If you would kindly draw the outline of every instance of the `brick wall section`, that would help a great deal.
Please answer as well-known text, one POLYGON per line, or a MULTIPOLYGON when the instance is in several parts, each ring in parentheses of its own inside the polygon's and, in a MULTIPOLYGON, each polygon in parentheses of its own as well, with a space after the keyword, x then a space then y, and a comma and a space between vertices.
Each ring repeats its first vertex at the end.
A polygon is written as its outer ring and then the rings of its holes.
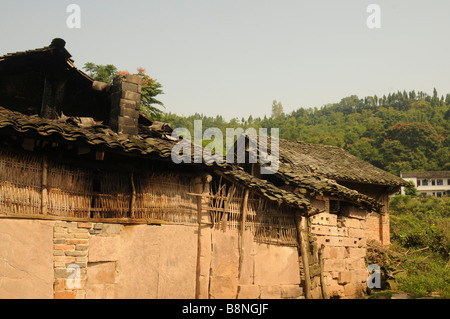
POLYGON ((75 222, 57 221, 54 225, 53 247, 54 263, 54 299, 86 299, 87 269, 89 265, 89 252, 92 236, 112 233, 106 225, 110 224, 83 222, 75 222))
POLYGON ((381 215, 377 213, 371 213, 367 216, 366 221, 366 225, 367 239, 371 239, 379 241, 382 245, 390 245, 390 235, 389 212, 389 200, 388 196, 384 196, 386 197, 381 200, 384 205, 383 211, 384 215, 381 215))
MULTIPOLYGON (((366 245, 366 212, 355 208, 350 208, 339 215, 335 214, 323 213, 313 216, 310 221, 311 223, 310 229, 315 238, 318 247, 325 246, 323 253, 324 263, 324 274, 328 298, 356 298, 361 296, 366 286, 367 273, 365 265, 366 245)), ((312 289, 313 298, 319 298, 320 289, 312 289)))
POLYGON ((89 238, 89 232, 93 225, 89 223, 73 222, 57 221, 54 226, 53 250, 54 258, 54 299, 81 299, 85 298, 86 276, 86 271, 88 258, 89 238))
POLYGON ((121 134, 134 135, 138 135, 138 122, 140 106, 142 83, 141 77, 137 75, 119 75, 115 77, 111 90, 111 105, 109 125, 114 131, 121 134))

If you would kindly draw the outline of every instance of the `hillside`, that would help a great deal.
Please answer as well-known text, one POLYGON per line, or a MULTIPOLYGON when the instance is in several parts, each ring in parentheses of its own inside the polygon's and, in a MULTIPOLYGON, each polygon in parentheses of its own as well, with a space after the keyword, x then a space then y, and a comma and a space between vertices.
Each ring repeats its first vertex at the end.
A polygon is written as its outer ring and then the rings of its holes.
POLYGON ((274 101, 272 107, 272 116, 241 118, 237 117, 227 122, 220 115, 213 117, 196 114, 185 117, 170 113, 163 114, 161 120, 171 123, 175 127, 185 127, 193 132, 193 120, 202 120, 203 130, 210 127, 216 127, 225 132, 225 128, 279 128, 280 138, 291 140, 301 140, 305 142, 338 146, 358 157, 380 168, 397 175, 402 171, 427 170, 450 170, 450 94, 439 96, 436 90, 430 95, 423 92, 395 92, 382 97, 372 96, 361 98, 355 95, 343 98, 340 102, 326 105, 319 108, 300 108, 288 114, 283 113, 282 103, 274 101))

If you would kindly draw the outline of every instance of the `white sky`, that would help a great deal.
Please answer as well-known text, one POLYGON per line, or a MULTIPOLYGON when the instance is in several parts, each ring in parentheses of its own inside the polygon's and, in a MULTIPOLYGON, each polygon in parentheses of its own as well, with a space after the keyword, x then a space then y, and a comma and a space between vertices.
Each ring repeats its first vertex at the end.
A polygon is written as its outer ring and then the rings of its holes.
POLYGON ((135 0, 123 1, 41 0, 37 1, 1 0, 0 13, 0 55, 49 45, 53 37, 60 37, 66 40, 66 46, 80 70, 87 61, 99 64, 114 64, 120 70, 134 71, 140 65, 162 84, 165 94, 160 97, 168 111, 183 115, 198 113, 212 116, 221 115, 226 118, 270 115, 273 100, 281 101, 286 113, 301 107, 312 107, 340 101, 344 97, 355 94, 360 97, 406 90, 424 91, 430 94, 435 86, 440 95, 450 93, 449 33, 450 29, 450 0, 419 1, 415 0, 321 0, 311 1, 192 0, 135 0), (66 24, 67 16, 66 7, 73 2, 81 7, 81 29, 69 29, 66 24), (371 2, 381 6, 381 29, 369 29, 365 23, 369 15, 365 10, 371 2))

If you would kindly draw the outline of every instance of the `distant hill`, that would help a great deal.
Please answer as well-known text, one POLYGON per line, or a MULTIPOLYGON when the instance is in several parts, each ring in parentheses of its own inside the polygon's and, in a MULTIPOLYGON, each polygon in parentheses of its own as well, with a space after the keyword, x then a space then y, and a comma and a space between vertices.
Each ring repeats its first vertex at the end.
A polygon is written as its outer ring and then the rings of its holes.
POLYGON ((225 134, 225 128, 279 128, 280 138, 291 140, 300 140, 310 143, 334 145, 340 147, 354 155, 380 168, 397 175, 402 171, 429 170, 450 170, 450 93, 439 97, 436 88, 431 95, 421 92, 409 91, 391 93, 382 97, 372 96, 361 98, 355 95, 343 98, 340 102, 326 105, 319 108, 300 108, 288 114, 283 113, 281 102, 273 101, 271 117, 252 117, 225 121, 220 115, 213 117, 196 114, 185 117, 170 113, 163 114, 161 120, 171 123, 175 127, 185 127, 193 132, 193 120, 202 120, 203 130, 210 127, 217 127, 225 134))

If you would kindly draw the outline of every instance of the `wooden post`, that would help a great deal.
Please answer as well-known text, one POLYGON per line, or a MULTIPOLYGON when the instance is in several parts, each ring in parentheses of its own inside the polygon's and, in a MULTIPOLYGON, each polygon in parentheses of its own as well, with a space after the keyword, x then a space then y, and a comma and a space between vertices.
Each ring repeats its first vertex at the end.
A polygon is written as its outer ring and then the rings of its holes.
POLYGON ((325 247, 322 243, 320 250, 319 248, 318 254, 320 269, 320 280, 322 295, 323 299, 327 299, 326 286, 324 276, 324 268, 323 251, 325 247))
POLYGON ((130 209, 130 218, 135 218, 135 211, 136 193, 134 181, 134 175, 135 174, 131 173, 131 186, 132 192, 131 196, 130 209))
POLYGON ((295 213, 295 218, 297 231, 298 239, 303 266, 304 270, 305 278, 305 299, 311 299, 311 282, 309 264, 309 260, 308 253, 307 244, 309 244, 307 236, 304 233, 307 227, 306 221, 306 217, 302 217, 299 213, 295 213))
POLYGON ((248 201, 249 191, 250 190, 246 189, 245 190, 241 211, 242 218, 241 222, 240 235, 240 244, 239 265, 239 278, 241 277, 243 261, 244 257, 244 245, 245 227, 247 216, 247 207, 248 201))
POLYGON ((197 204, 197 215, 198 229, 197 236, 198 234, 197 241, 197 255, 196 278, 196 283, 195 298, 199 299, 201 295, 201 279, 200 279, 202 271, 202 266, 201 268, 202 260, 202 221, 203 207, 202 203, 205 183, 209 183, 213 178, 209 175, 205 176, 201 176, 196 178, 194 182, 195 184, 195 191, 198 195, 196 196, 197 204))
POLYGON ((47 216, 48 212, 48 161, 47 156, 48 155, 44 154, 42 160, 42 187, 41 206, 42 214, 47 216))

